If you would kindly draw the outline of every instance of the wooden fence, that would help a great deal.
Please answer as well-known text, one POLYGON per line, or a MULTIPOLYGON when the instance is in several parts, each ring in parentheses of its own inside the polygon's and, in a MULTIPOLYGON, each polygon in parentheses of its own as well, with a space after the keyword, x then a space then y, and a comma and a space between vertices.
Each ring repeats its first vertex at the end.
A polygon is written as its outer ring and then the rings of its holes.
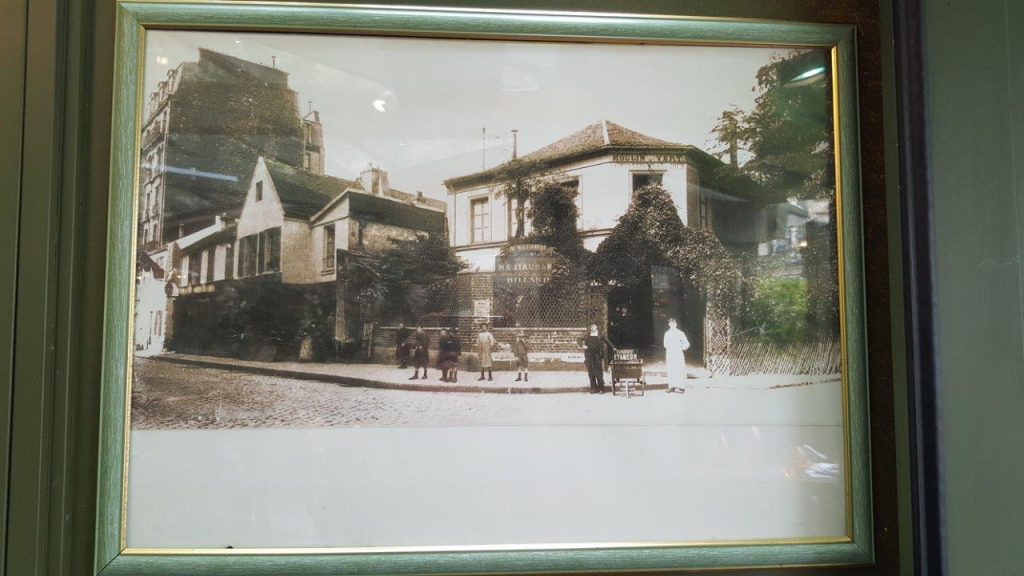
POLYGON ((824 341, 792 344, 784 347, 756 339, 739 338, 732 340, 727 369, 722 372, 734 375, 767 374, 785 374, 818 375, 839 373, 840 368, 840 358, 841 346, 839 340, 828 340, 824 341))

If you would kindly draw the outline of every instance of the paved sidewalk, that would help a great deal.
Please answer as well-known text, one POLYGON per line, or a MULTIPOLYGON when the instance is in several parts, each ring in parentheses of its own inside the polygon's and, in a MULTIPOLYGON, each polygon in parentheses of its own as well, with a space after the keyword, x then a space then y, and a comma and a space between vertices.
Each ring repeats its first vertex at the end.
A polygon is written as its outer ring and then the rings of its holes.
MULTIPOLYGON (((427 379, 410 380, 414 369, 400 369, 391 365, 367 364, 281 362, 261 362, 209 356, 171 353, 148 358, 151 360, 281 377, 334 383, 345 386, 411 391, 515 394, 584 393, 589 391, 589 381, 585 371, 553 371, 531 370, 529 382, 515 382, 516 371, 494 371, 494 381, 478 381, 479 373, 460 371, 458 383, 440 382, 440 369, 430 368, 427 379)), ((694 378, 692 373, 686 387, 690 389, 731 389, 742 390, 786 388, 839 380, 839 375, 808 376, 786 375, 721 376, 694 378)), ((651 371, 645 371, 648 390, 663 390, 667 388, 667 379, 663 370, 653 365, 651 371)), ((606 373, 605 379, 609 393, 611 389, 611 376, 606 373)))

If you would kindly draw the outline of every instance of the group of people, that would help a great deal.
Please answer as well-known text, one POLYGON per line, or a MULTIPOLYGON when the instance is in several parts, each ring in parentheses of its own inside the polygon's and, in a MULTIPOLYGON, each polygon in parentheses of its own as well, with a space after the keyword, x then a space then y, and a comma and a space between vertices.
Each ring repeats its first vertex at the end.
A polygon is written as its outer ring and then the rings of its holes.
MULTIPOLYGON (((415 372, 409 379, 426 379, 429 362, 430 336, 419 325, 414 332, 401 323, 396 332, 396 356, 400 369, 406 369, 411 359, 415 372), (419 375, 422 367, 422 376, 419 375)), ((462 347, 458 334, 457 328, 441 328, 438 342, 437 366, 442 372, 441 382, 457 382, 458 375, 459 359, 462 353, 462 347)), ((480 330, 475 341, 475 347, 480 369, 479 381, 493 381, 493 353, 498 344, 490 330, 490 325, 485 323, 480 325, 480 330)), ((518 370, 516 381, 529 381, 529 345, 524 332, 519 332, 512 347, 518 370)))
MULTIPOLYGON (((672 393, 684 393, 687 376, 685 353, 690 345, 685 333, 678 328, 678 322, 671 317, 668 321, 668 328, 663 336, 668 382, 667 392, 672 393)), ((590 324, 588 335, 582 339, 581 345, 584 350, 584 361, 590 380, 590 393, 604 394, 605 390, 604 374, 606 362, 615 351, 615 346, 604 336, 600 334, 596 324, 590 324)))
MULTIPOLYGON (((429 362, 430 336, 418 325, 415 331, 408 329, 402 322, 396 332, 396 357, 402 369, 406 369, 411 359, 414 369, 414 374, 408 380, 427 379, 429 362), (419 375, 422 368, 422 376, 419 375)), ((461 343, 457 334, 457 329, 441 328, 438 343, 437 367, 441 370, 441 381, 446 382, 456 382, 458 374, 458 364, 461 353, 461 343)))
MULTIPOLYGON (((396 331, 396 356, 402 369, 406 369, 411 358, 415 373, 408 379, 427 379, 429 361, 430 337, 419 325, 414 331, 406 328, 403 322, 396 331)), ((600 333, 596 324, 591 324, 587 335, 578 342, 584 352, 584 362, 590 381, 590 394, 603 394, 605 390, 604 374, 606 365, 615 348, 608 338, 600 333)), ((663 339, 668 377, 668 391, 682 393, 687 376, 684 351, 690 346, 685 334, 679 330, 675 319, 670 319, 663 339)), ((463 351, 456 328, 441 328, 438 342, 437 366, 441 371, 441 382, 457 382, 460 357, 463 351)), ((482 323, 474 343, 480 370, 478 381, 493 381, 493 353, 498 343, 490 330, 491 325, 482 323)), ((516 382, 529 381, 529 358, 530 346, 524 331, 519 331, 512 346, 512 351, 517 367, 516 382)))

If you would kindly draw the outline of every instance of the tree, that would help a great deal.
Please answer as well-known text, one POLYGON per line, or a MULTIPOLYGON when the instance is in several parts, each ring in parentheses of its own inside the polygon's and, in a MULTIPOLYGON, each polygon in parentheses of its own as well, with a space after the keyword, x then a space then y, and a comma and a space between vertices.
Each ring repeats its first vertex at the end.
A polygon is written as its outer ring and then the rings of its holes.
POLYGON ((788 345, 803 341, 807 336, 808 300, 806 281, 802 279, 769 277, 757 279, 754 284, 754 293, 749 305, 750 320, 762 338, 777 345, 788 345))
POLYGON ((417 320, 431 312, 446 312, 452 300, 456 275, 468 265, 457 256, 443 235, 422 235, 410 240, 392 240, 393 246, 376 258, 363 258, 359 260, 359 266, 366 269, 364 277, 372 280, 365 290, 378 296, 382 308, 390 314, 401 316, 411 316, 417 320))
POLYGON ((734 107, 723 112, 718 123, 713 130, 719 142, 729 153, 743 145, 752 155, 740 170, 758 181, 778 199, 794 197, 808 199, 831 197, 834 190, 834 150, 832 116, 832 96, 826 73, 827 67, 821 51, 794 51, 784 56, 778 56, 757 71, 754 90, 757 94, 753 110, 746 114, 734 107))
POLYGON ((497 180, 500 184, 496 193, 500 196, 505 196, 515 205, 514 214, 516 221, 516 228, 512 238, 519 239, 525 237, 525 229, 526 207, 538 185, 545 170, 545 166, 541 163, 520 158, 514 158, 498 168, 497 180))
MULTIPOLYGON (((722 147, 728 149, 736 142, 750 153, 750 159, 741 166, 725 165, 715 169, 715 178, 722 183, 734 182, 741 178, 750 178, 763 185, 765 204, 784 202, 791 198, 828 201, 829 217, 822 223, 808 222, 806 245, 801 251, 807 303, 805 329, 820 334, 834 334, 838 321, 838 284, 835 236, 835 152, 831 86, 827 80, 829 67, 824 51, 816 50, 796 50, 772 60, 757 71, 753 90, 757 95, 751 112, 743 113, 734 108, 724 111, 713 131, 722 147)), ((745 291, 748 298, 756 298, 757 274, 747 262, 745 291)))
POLYGON ((739 152, 741 144, 748 140, 748 132, 746 128, 746 116, 737 106, 733 105, 728 109, 723 111, 719 118, 718 122, 712 130, 720 144, 716 151, 727 154, 729 159, 729 165, 735 168, 739 167, 739 152))
POLYGON ((531 185, 529 216, 532 223, 531 240, 555 248, 574 267, 580 271, 586 268, 590 254, 585 248, 578 226, 579 210, 576 204, 578 189, 565 183, 551 180, 537 179, 531 185))

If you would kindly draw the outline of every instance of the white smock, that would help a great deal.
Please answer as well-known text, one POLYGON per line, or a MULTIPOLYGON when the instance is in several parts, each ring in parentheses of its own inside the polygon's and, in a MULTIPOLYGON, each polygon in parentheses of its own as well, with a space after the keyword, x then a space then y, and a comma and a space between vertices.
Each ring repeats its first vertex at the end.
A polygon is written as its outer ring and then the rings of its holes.
POLYGON ((666 351, 666 362, 669 388, 683 388, 686 382, 687 374, 684 351, 691 346, 685 334, 677 328, 670 328, 665 332, 664 339, 664 347, 666 351))

